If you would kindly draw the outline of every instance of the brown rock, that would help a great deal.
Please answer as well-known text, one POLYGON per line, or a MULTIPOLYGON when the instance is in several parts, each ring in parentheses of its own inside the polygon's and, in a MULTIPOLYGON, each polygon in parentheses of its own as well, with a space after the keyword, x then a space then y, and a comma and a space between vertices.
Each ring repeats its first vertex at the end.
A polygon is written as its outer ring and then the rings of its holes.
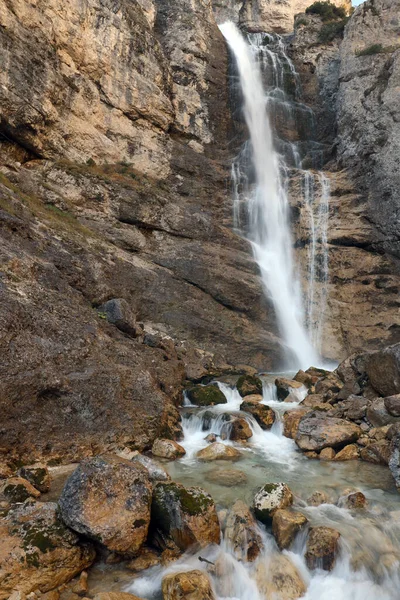
POLYGON ((86 571, 82 571, 77 582, 72 586, 72 592, 82 597, 86 596, 86 595, 88 591, 88 575, 86 571))
POLYGON ((207 481, 226 487, 233 487, 239 485, 245 485, 248 480, 247 474, 242 471, 234 469, 217 469, 207 473, 205 476, 206 481, 207 481))
POLYGON ((25 479, 21 477, 13 477, 8 479, 0 481, 0 497, 3 496, 8 501, 12 503, 17 502, 23 502, 29 498, 38 498, 42 494, 25 479))
POLYGON ((242 455, 240 451, 235 448, 231 446, 226 445, 220 442, 216 442, 211 444, 205 448, 200 450, 197 454, 197 459, 203 462, 208 462, 216 460, 226 460, 235 461, 240 459, 242 455))
POLYGON ((173 573, 164 577, 162 581, 162 588, 163 600, 215 600, 215 596, 212 590, 210 580, 204 572, 199 570, 195 570, 182 573, 173 573))
POLYGON ((319 394, 309 394, 300 404, 300 406, 304 406, 312 408, 315 410, 319 410, 324 412, 331 410, 331 405, 325 401, 323 396, 319 394))
POLYGON ((217 437, 216 434, 212 433, 210 433, 203 439, 209 443, 215 443, 217 441, 217 437))
POLYGON ((225 531, 225 538, 230 544, 237 559, 243 561, 254 561, 259 555, 263 548, 263 543, 254 518, 251 514, 249 509, 243 502, 238 500, 235 503, 228 514, 225 531))
POLYGON ((134 572, 140 572, 144 570, 148 569, 160 563, 161 561, 161 556, 153 550, 146 548, 142 548, 140 555, 126 564, 126 567, 130 570, 134 572))
POLYGON ((265 524, 269 524, 274 514, 277 510, 285 508, 289 506, 293 503, 293 495, 289 487, 284 483, 269 483, 261 487, 254 497, 254 511, 256 518, 265 524))
POLYGON ((393 416, 388 412, 386 408, 384 399, 380 398, 372 401, 368 407, 366 413, 366 417, 373 427, 378 428, 390 424, 398 422, 399 418, 393 416))
POLYGON ((385 407, 389 414, 395 417, 400 417, 400 393, 395 395, 384 398, 384 403, 385 407))
POLYGON ((25 466, 21 468, 18 472, 19 475, 28 481, 38 490, 42 493, 45 493, 49 491, 51 482, 50 475, 48 469, 46 465, 42 463, 37 463, 30 466, 25 466))
POLYGON ((289 548, 297 534, 308 521, 306 517, 301 512, 284 509, 279 509, 274 513, 272 523, 272 531, 278 546, 281 550, 289 548))
POLYGON ((362 492, 358 491, 348 494, 343 500, 343 504, 346 508, 351 509, 365 508, 367 501, 365 496, 362 492))
POLYGON ((320 526, 322 527, 312 527, 310 529, 307 541, 307 547, 305 556, 307 565, 310 569, 320 568, 327 571, 332 570, 335 562, 338 549, 338 542, 340 537, 340 533, 334 529, 320 526))
POLYGON ((374 353, 370 357, 367 366, 367 373, 371 383, 375 390, 382 396, 387 397, 400 394, 400 344, 396 344, 374 353))
POLYGON ((187 453, 183 447, 173 440, 165 439, 156 439, 153 444, 152 449, 152 454, 161 458, 165 458, 170 460, 174 460, 181 457, 187 453))
POLYGON ((261 595, 265 598, 271 598, 282 600, 296 600, 304 595, 306 591, 306 586, 299 572, 287 556, 280 554, 275 554, 265 565, 262 561, 257 564, 255 574, 255 578, 261 595))
POLYGON ((259 403, 263 401, 263 396, 260 394, 252 394, 244 396, 246 398, 245 402, 249 402, 251 403, 255 402, 259 403))
POLYGON ((272 426, 275 421, 275 414, 273 410, 269 407, 263 404, 261 404, 257 401, 251 400, 252 396, 248 396, 240 406, 240 410, 248 413, 252 415, 260 427, 264 430, 269 430, 272 426))
POLYGON ((340 461, 357 460, 359 457, 359 450, 356 444, 352 444, 345 446, 343 449, 338 452, 334 458, 335 461, 340 461))
POLYGON ((325 448, 322 450, 321 451, 319 455, 319 459, 323 461, 330 461, 334 459, 336 454, 333 448, 327 447, 329 448, 325 448))
POLYGON ((302 450, 318 451, 327 447, 336 448, 356 441, 361 434, 361 430, 357 425, 341 419, 317 416, 313 412, 311 416, 306 415, 300 421, 295 441, 302 450))
POLYGON ((304 452, 304 456, 305 456, 309 459, 319 459, 319 456, 317 452, 311 451, 307 451, 309 452, 304 452))
POLYGON ((124 592, 101 592, 96 594, 93 598, 93 600, 140 600, 142 599, 132 594, 124 592))
POLYGON ((13 473, 12 469, 6 464, 4 463, 0 463, 0 480, 3 479, 7 479, 11 477, 12 477, 13 473))
POLYGON ((283 435, 288 438, 295 439, 296 437, 300 421, 309 410, 307 409, 300 409, 300 408, 285 412, 283 416, 283 422, 284 426, 283 435))
POLYGON ((278 400, 283 401, 288 397, 293 390, 300 389, 303 385, 301 382, 284 378, 278 378, 274 381, 277 389, 278 400))
POLYGON ((245 418, 239 418, 234 419, 230 425, 230 432, 229 439, 235 441, 245 441, 252 437, 253 433, 248 423, 245 418))
POLYGON ((324 492, 320 491, 315 491, 307 500, 307 504, 310 506, 314 506, 316 507, 321 505, 322 504, 330 503, 330 500, 328 495, 324 492))
POLYGON ((388 465, 391 454, 390 445, 389 441, 385 440, 381 440, 369 444, 363 448, 360 453, 360 458, 365 461, 370 463, 377 464, 388 465))
POLYGON ((304 370, 299 370, 294 377, 293 380, 299 382, 308 388, 312 387, 316 382, 318 378, 310 374, 303 371, 304 370))
POLYGON ((259 377, 252 375, 242 375, 238 380, 236 384, 237 390, 238 388, 239 394, 243 397, 253 395, 262 395, 263 388, 261 379, 259 377))

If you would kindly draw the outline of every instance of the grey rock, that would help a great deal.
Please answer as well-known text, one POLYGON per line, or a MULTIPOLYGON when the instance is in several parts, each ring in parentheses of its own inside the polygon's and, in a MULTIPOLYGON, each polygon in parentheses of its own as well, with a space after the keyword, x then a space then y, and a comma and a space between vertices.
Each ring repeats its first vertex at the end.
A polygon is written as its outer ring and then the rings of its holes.
POLYGON ((122 298, 112 299, 101 305, 98 309, 99 313, 105 314, 108 321, 122 331, 135 337, 138 331, 136 327, 136 322, 134 313, 126 300, 122 298))
POLYGON ((395 417, 400 417, 400 394, 399 394, 387 397, 384 399, 384 403, 385 407, 389 414, 395 417))

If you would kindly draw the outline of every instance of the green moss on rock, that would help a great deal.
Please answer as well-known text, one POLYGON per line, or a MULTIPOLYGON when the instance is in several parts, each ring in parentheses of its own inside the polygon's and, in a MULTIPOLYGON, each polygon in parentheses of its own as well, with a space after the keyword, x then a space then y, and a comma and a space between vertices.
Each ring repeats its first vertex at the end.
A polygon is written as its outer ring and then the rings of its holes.
POLYGON ((191 403, 200 406, 207 406, 227 403, 227 399, 223 393, 216 384, 212 384, 207 386, 197 385, 190 388, 186 391, 188 397, 191 403))
POLYGON ((236 386, 240 395, 243 397, 250 395, 261 394, 262 396, 263 389, 263 385, 261 379, 255 376, 251 375, 243 375, 239 377, 236 386))

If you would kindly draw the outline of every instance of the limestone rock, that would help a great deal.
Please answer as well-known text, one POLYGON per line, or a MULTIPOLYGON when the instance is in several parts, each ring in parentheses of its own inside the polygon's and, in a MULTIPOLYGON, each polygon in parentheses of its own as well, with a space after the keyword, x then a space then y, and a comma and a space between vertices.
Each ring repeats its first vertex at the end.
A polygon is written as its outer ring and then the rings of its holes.
POLYGON ((170 477, 166 470, 159 463, 147 456, 141 454, 137 454, 132 460, 133 462, 137 462, 141 464, 148 471, 150 480, 153 483, 161 481, 169 481, 170 477))
POLYGON ((83 461, 66 482, 59 501, 60 516, 71 529, 96 541, 100 542, 110 550, 127 555, 135 555, 146 539, 150 521, 150 514, 152 487, 150 483, 148 471, 142 465, 111 455, 105 455, 83 461))
POLYGON ((248 482, 248 478, 245 472, 235 469, 221 469, 219 468, 207 473, 205 476, 206 481, 220 485, 226 487, 234 487, 240 485, 244 485, 248 482))
POLYGON ((193 546, 203 547, 212 543, 218 544, 220 540, 220 528, 215 505, 210 495, 198 487, 185 488, 182 484, 170 483, 160 483, 154 488, 152 504, 152 525, 165 536, 173 541, 180 550, 184 551, 193 546))
POLYGON ((280 551, 289 548, 298 533, 305 525, 309 521, 301 512, 284 509, 279 509, 274 513, 272 521, 272 531, 280 551))
POLYGON ((304 416, 310 410, 306 408, 299 408, 297 409, 288 411, 284 413, 283 418, 283 422, 284 426, 283 435, 288 438, 295 439, 297 434, 298 429, 300 422, 304 416))
POLYGON ((13 590, 26 594, 39 589, 43 592, 47 592, 68 581, 87 567, 91 565, 95 557, 95 551, 91 544, 80 540, 76 534, 63 524, 57 513, 57 505, 53 503, 28 503, 11 510, 0 522, 0 600, 7 600, 13 590))
POLYGON ((216 460, 224 460, 235 461, 240 459, 242 455, 239 450, 231 446, 226 445, 220 442, 216 442, 211 444, 205 448, 200 450, 197 454, 197 459, 203 462, 208 462, 216 460))
POLYGON ((29 498, 36 498, 40 497, 40 492, 28 481, 24 478, 20 477, 14 477, 4 480, 0 480, 0 496, 2 496, 11 503, 19 503, 23 502, 29 498))
POLYGON ((260 394, 249 394, 251 395, 246 395, 244 403, 245 402, 255 403, 259 403, 263 401, 263 396, 260 394))
POLYGON ((361 433, 361 429, 356 425, 342 419, 314 416, 314 414, 310 416, 304 416, 300 421, 295 441, 302 450, 315 451, 319 451, 327 447, 336 448, 349 444, 357 440, 361 433))
POLYGON ((230 432, 229 439, 236 441, 245 441, 252 437, 253 433, 248 423, 245 418, 237 417, 239 418, 234 418, 230 426, 230 432))
POLYGON ((162 581, 162 592, 164 600, 215 600, 215 596, 212 589, 210 581, 206 574, 202 571, 198 570, 194 570, 181 573, 173 573, 165 576, 162 581))
POLYGON ((239 394, 243 397, 253 395, 262 395, 263 388, 261 379, 254 375, 241 375, 236 384, 239 394))
POLYGON ((330 499, 328 495, 324 492, 320 491, 315 491, 307 500, 307 504, 310 506, 314 506, 316 507, 321 505, 322 504, 330 503, 330 499))
POLYGON ((306 585, 301 575, 288 556, 280 554, 275 554, 265 565, 261 560, 257 565, 255 574, 255 578, 262 597, 267 598, 273 598, 279 600, 296 600, 304 595, 306 591, 306 585))
POLYGON ((270 483, 264 485, 256 494, 254 498, 254 510, 256 518, 265 524, 269 524, 276 511, 290 506, 293 502, 293 495, 288 486, 284 483, 270 483))
POLYGON ((322 449, 319 455, 319 459, 323 461, 330 461, 334 459, 336 454, 334 449, 330 447, 329 447, 322 449))
POLYGON ((256 560, 263 548, 263 543, 256 523, 247 506, 242 501, 238 500, 234 504, 229 513, 227 518, 225 532, 225 538, 232 547, 235 557, 239 560, 249 562, 256 560))
POLYGON ((356 444, 349 444, 339 451, 334 458, 335 461, 340 461, 357 460, 359 457, 359 450, 356 444))
POLYGON ((165 439, 156 439, 153 444, 152 449, 152 454, 155 456, 171 460, 174 460, 181 457, 187 453, 183 447, 173 440, 165 439))
POLYGON ((258 401, 252 401, 253 395, 248 395, 245 399, 240 406, 240 410, 248 413, 252 415, 260 427, 264 430, 269 430, 275 422, 275 414, 273 410, 266 405, 262 404, 258 401))
POLYGON ((48 469, 46 465, 41 463, 36 463, 38 464, 23 467, 19 470, 18 474, 22 477, 27 480, 38 490, 42 493, 45 493, 49 491, 51 482, 50 475, 48 469))
POLYGON ((186 390, 187 395, 191 403, 200 406, 211 406, 219 404, 223 404, 227 403, 227 399, 223 393, 216 384, 206 386, 198 385, 193 387, 186 390))
POLYGON ((303 387, 302 383, 298 381, 282 378, 278 378, 274 381, 277 389, 278 400, 283 401, 288 397, 293 390, 299 389, 303 387))
POLYGON ((391 396, 387 397, 384 399, 384 403, 385 407, 389 414, 395 417, 400 417, 400 394, 398 394, 391 396))
POLYGON ((306 558, 307 566, 311 569, 320 568, 327 571, 331 571, 335 563, 338 547, 338 542, 340 537, 340 533, 334 529, 320 526, 322 527, 311 527, 309 533, 307 540, 307 545, 305 557, 306 558))

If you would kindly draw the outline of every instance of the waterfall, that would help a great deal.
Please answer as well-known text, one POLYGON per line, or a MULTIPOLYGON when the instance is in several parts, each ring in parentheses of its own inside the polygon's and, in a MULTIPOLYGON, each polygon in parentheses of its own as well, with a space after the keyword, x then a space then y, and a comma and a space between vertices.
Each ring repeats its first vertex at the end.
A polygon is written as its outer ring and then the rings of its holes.
POLYGON ((304 316, 299 286, 293 265, 292 248, 288 211, 287 177, 281 175, 286 166, 279 155, 275 150, 272 131, 267 112, 267 104, 281 94, 283 71, 276 62, 276 56, 264 49, 270 56, 276 79, 272 92, 266 96, 263 86, 261 70, 252 50, 233 23, 224 23, 220 28, 236 60, 244 103, 244 115, 249 132, 252 150, 252 158, 256 185, 248 201, 248 219, 249 239, 252 245, 254 255, 259 267, 265 292, 272 300, 281 334, 288 351, 288 356, 298 366, 307 368, 317 362, 317 355, 313 348, 304 325, 304 316))

